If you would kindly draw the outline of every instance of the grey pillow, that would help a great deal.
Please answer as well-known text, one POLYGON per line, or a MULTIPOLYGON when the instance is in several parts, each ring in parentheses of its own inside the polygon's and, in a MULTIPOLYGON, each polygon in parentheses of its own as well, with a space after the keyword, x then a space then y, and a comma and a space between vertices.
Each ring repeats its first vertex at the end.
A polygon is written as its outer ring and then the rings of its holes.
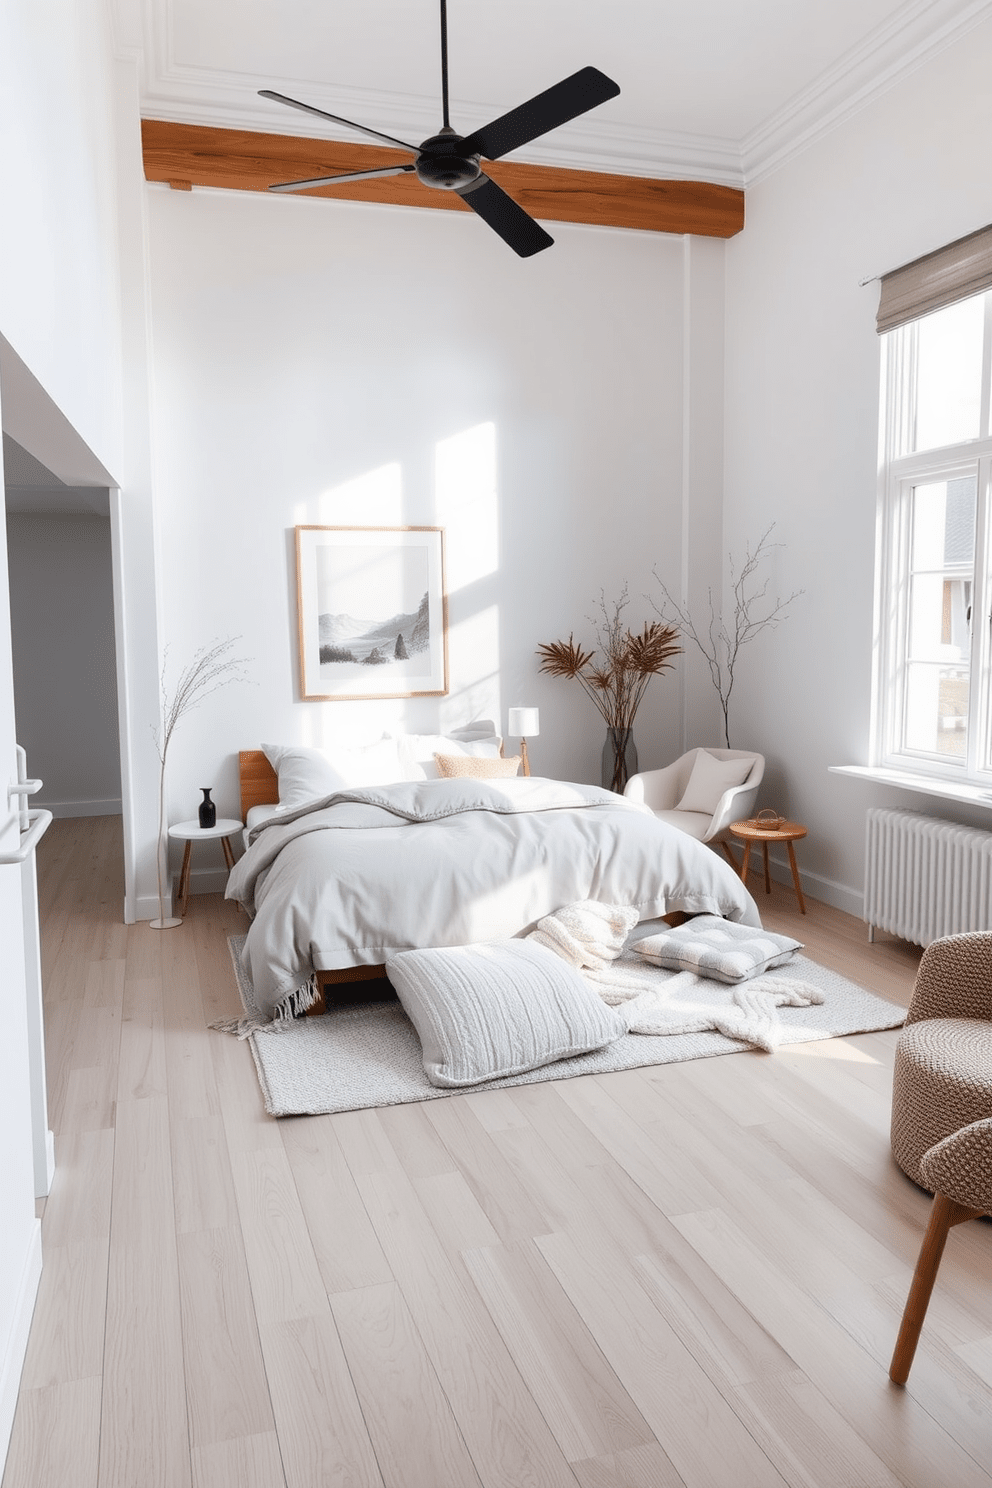
POLYGON ((632 944, 630 948, 652 964, 676 971, 686 970, 727 983, 744 981, 789 961, 795 951, 803 949, 803 944, 788 937, 725 920, 717 916, 701 915, 670 931, 646 937, 632 944))
POLYGON ((426 1076, 437 1087, 457 1087, 517 1074, 569 1057, 602 1048, 628 1032, 624 1019, 604 1003, 577 971, 548 949, 523 939, 506 942, 399 952, 386 959, 386 972, 421 1041, 426 1076))

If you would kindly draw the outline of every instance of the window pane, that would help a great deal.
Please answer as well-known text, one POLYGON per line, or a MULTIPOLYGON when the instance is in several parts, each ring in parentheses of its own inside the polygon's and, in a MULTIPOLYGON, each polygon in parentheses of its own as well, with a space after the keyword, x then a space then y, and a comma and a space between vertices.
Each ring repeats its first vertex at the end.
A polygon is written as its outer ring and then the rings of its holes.
POLYGON ((968 669, 912 662, 907 670, 906 745, 912 750, 963 758, 967 753, 968 669))
POLYGON ((914 487, 911 566, 913 571, 934 571, 966 565, 969 571, 973 565, 977 492, 977 477, 969 476, 914 487))
POLYGON ((915 450, 929 449, 977 437, 980 431, 980 403, 985 295, 977 295, 923 318, 918 324, 917 392, 915 450))

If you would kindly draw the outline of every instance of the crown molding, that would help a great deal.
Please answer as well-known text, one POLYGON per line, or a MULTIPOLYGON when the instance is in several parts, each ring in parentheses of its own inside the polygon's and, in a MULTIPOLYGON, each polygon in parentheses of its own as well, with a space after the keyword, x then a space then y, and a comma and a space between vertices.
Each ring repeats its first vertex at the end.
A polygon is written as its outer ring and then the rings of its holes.
MULTIPOLYGON (((554 168, 711 183, 742 189, 765 179, 992 16, 992 0, 906 0, 892 16, 739 141, 730 138, 626 126, 593 116, 576 120, 513 155, 516 160, 554 168)), ((112 0, 119 38, 133 42, 139 16, 144 39, 141 111, 144 118, 213 128, 310 137, 314 125, 297 113, 257 98, 259 88, 278 85, 307 101, 416 143, 437 131, 440 102, 435 97, 346 87, 310 79, 288 81, 253 73, 190 66, 175 61, 168 5, 158 0, 112 0)), ((487 104, 454 99, 451 111, 466 134, 512 106, 516 99, 487 104)), ((361 138, 328 123, 326 138, 347 144, 361 138)))
POLYGON ((784 166, 822 138, 873 103, 877 98, 992 17, 992 0, 908 0, 893 16, 742 140, 741 151, 745 185, 751 187, 784 166))
MULTIPOLYGON (((554 136, 513 153, 516 160, 565 169, 583 169, 667 179, 701 180, 742 189, 743 169, 740 151, 735 142, 714 137, 633 128, 629 126, 578 120, 555 131, 554 136)), ((257 99, 258 89, 273 85, 270 77, 178 68, 169 80, 160 75, 142 91, 142 117, 219 128, 312 137, 314 121, 277 104, 257 99)), ((417 144, 437 131, 440 104, 422 97, 305 82, 292 84, 293 96, 417 144)), ((481 105, 452 100, 451 111, 466 134, 499 116, 511 104, 481 105)), ((327 123, 325 138, 352 144, 363 137, 327 123)))

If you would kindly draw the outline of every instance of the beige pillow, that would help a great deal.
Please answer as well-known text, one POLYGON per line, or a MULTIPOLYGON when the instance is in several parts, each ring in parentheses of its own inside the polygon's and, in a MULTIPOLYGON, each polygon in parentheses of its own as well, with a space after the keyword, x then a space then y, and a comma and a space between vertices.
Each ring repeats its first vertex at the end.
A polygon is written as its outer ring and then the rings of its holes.
POLYGON ((435 753, 434 757, 439 778, 467 777, 478 779, 504 778, 517 775, 521 757, 515 756, 510 758, 458 756, 435 753))
POLYGON ((692 771, 683 796, 676 806, 675 810, 713 815, 724 793, 728 790, 743 783, 751 772, 755 761, 750 758, 719 759, 701 748, 693 764, 692 771))

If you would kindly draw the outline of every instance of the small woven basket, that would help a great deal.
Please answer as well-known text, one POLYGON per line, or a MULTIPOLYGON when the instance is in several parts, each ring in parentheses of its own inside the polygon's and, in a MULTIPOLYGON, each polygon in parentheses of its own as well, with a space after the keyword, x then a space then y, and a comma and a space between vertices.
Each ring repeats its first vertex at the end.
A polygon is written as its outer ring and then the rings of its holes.
POLYGON ((777 830, 784 825, 786 818, 774 809, 765 808, 754 817, 749 824, 758 829, 772 831, 777 830))

